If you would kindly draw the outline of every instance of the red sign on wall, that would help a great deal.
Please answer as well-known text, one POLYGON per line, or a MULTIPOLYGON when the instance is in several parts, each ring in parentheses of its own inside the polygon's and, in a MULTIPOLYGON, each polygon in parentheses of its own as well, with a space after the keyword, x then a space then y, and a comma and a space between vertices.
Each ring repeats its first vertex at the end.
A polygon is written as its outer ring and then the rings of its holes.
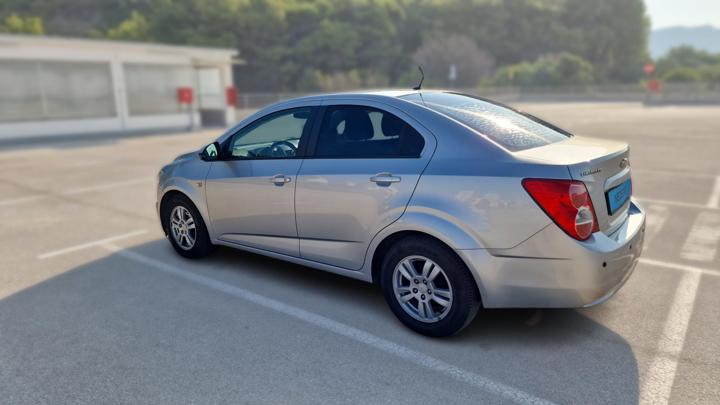
POLYGON ((659 80, 649 80, 647 83, 647 88, 650 92, 654 92, 656 93, 662 91, 662 82, 659 80))
POLYGON ((235 87, 234 86, 230 86, 226 88, 226 102, 227 106, 231 106, 233 107, 237 106, 237 91, 235 87))
POLYGON ((177 90, 177 100, 179 104, 191 104, 193 101, 193 93, 192 88, 188 87, 179 87, 177 90))
POLYGON ((655 71, 655 65, 652 63, 646 63, 643 68, 644 73, 649 76, 653 74, 655 71))

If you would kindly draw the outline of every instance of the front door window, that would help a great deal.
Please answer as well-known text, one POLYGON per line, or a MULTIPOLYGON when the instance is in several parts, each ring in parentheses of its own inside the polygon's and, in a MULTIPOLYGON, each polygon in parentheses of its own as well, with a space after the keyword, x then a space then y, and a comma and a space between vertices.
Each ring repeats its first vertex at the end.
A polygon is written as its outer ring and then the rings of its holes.
POLYGON ((229 147, 229 157, 239 159, 272 159, 293 158, 297 156, 302 137, 307 131, 307 126, 311 113, 311 107, 306 107, 282 111, 272 114, 257 121, 235 134, 231 140, 229 147))

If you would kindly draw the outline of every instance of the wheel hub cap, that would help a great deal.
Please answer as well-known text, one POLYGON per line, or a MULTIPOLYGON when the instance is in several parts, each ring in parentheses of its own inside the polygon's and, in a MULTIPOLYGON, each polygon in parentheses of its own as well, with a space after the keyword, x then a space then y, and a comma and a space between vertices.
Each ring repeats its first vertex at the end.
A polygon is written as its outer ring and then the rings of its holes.
POLYGON ((400 261, 393 272, 393 288, 397 301, 407 314, 420 321, 430 323, 439 321, 447 315, 452 305, 453 293, 448 277, 442 268, 430 259, 422 256, 409 256, 400 261))
POLYGON ((174 240, 182 249, 189 250, 193 248, 195 243, 197 234, 194 219, 188 209, 182 206, 175 206, 171 212, 170 217, 171 233, 174 240))

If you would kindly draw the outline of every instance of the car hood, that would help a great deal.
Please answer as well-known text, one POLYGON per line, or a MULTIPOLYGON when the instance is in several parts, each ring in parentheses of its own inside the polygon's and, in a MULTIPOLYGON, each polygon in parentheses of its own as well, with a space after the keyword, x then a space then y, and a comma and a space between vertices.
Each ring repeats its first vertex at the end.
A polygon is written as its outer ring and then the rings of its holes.
POLYGON ((185 153, 178 156, 173 160, 173 163, 178 163, 198 156, 199 151, 194 151, 186 153, 185 153))

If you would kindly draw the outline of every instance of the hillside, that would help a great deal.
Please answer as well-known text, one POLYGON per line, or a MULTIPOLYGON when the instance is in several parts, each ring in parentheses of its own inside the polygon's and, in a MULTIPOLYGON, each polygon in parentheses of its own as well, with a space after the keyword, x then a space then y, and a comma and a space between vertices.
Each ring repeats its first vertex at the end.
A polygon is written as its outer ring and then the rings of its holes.
POLYGON ((659 57, 666 53, 671 48, 681 45, 690 45, 698 49, 720 54, 720 29, 712 26, 699 26, 697 27, 669 27, 652 31, 649 40, 649 48, 651 56, 655 58, 659 57))

